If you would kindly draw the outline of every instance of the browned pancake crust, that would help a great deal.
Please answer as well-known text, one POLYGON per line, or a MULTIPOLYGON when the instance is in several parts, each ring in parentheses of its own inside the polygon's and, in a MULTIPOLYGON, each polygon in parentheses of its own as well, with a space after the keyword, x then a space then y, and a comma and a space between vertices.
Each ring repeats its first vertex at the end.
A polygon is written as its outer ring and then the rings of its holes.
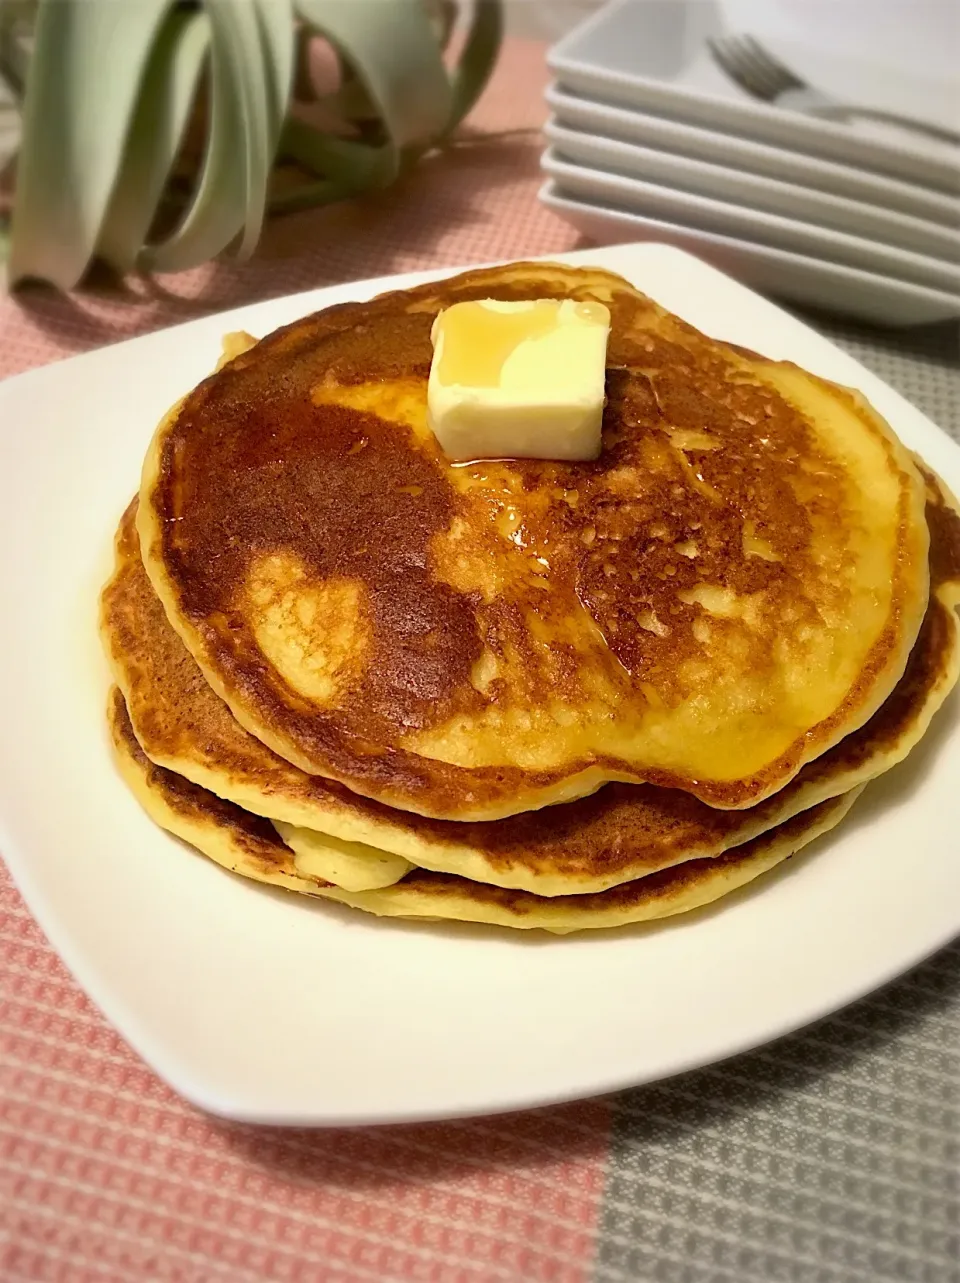
POLYGON ((710 855, 761 832, 791 811, 811 786, 844 792, 863 764, 896 748, 928 706, 931 694, 949 676, 956 644, 955 610, 938 595, 944 587, 960 592, 960 518, 944 499, 936 479, 928 473, 927 517, 930 527, 931 600, 901 683, 869 722, 807 766, 778 794, 746 811, 716 810, 684 791, 647 785, 612 783, 587 798, 499 820, 467 824, 421 817, 385 806, 289 764, 244 730, 205 681, 197 665, 169 623, 140 561, 135 498, 122 518, 117 536, 117 570, 103 592, 104 638, 130 708, 137 734, 151 757, 166 762, 203 760, 253 784, 268 798, 273 793, 323 806, 329 814, 372 819, 409 830, 424 842, 469 843, 501 875, 518 869, 576 880, 588 877, 637 878, 677 863, 695 852, 710 855))
MULTIPOLYGON (((666 916, 669 903, 685 901, 703 880, 763 861, 768 851, 797 840, 849 806, 849 798, 841 797, 828 800, 716 859, 690 861, 598 893, 552 897, 547 901, 531 893, 474 882, 454 875, 414 869, 397 886, 430 899, 441 916, 440 900, 466 898, 479 905, 497 906, 515 920, 542 912, 545 903, 553 912, 568 907, 582 917, 641 906, 663 905, 653 916, 666 916)), ((298 876, 287 848, 254 816, 150 762, 144 755, 130 725, 121 693, 115 687, 110 695, 109 722, 117 750, 128 757, 142 775, 148 790, 155 793, 167 808, 200 831, 220 831, 243 856, 235 871, 270 880, 278 875, 290 879, 289 888, 307 894, 321 894, 327 889, 338 895, 331 883, 298 876)))
MULTIPOLYGON (((550 897, 549 903, 553 910, 567 905, 580 913, 599 912, 613 908, 627 909, 631 906, 681 898, 707 875, 713 876, 725 870, 748 864, 762 856, 766 849, 806 832, 834 811, 847 805, 843 796, 827 800, 745 843, 710 859, 691 860, 615 886, 602 892, 550 897)), ((515 917, 537 912, 543 902, 542 898, 528 892, 475 882, 453 875, 414 869, 398 885, 428 893, 432 897, 465 895, 477 902, 500 905, 515 917)))
POLYGON ((190 820, 201 815, 215 825, 229 829, 234 842, 262 873, 280 873, 294 878, 298 877, 292 853, 280 838, 272 823, 212 794, 175 773, 157 766, 146 757, 134 733, 121 691, 115 687, 110 692, 108 703, 108 721, 116 746, 127 754, 142 772, 148 786, 161 790, 167 807, 190 820))
MULTIPOLYGON (((150 494, 175 619, 196 631, 233 709, 273 747, 305 769, 348 783, 352 789, 422 813, 468 817, 514 797, 530 797, 583 772, 688 789, 716 807, 743 807, 771 792, 851 724, 903 639, 898 603, 909 592, 908 575, 897 583, 895 607, 844 702, 775 761, 747 780, 693 780, 656 768, 638 775, 628 762, 600 754, 557 771, 455 766, 403 750, 397 739, 481 710, 498 692, 477 690, 470 679, 483 647, 509 646, 521 663, 530 640, 509 598, 485 604, 482 643, 477 595, 455 590, 431 575, 430 546, 464 511, 435 444, 412 443, 386 419, 338 404, 315 405, 313 391, 323 384, 426 382, 431 359, 430 327, 436 311, 454 301, 487 296, 489 274, 479 272, 365 302, 334 307, 278 331, 207 380, 187 397, 163 437, 159 476, 150 494), (365 588, 373 654, 343 707, 323 710, 291 689, 265 659, 240 603, 253 556, 289 550, 317 582, 361 582, 365 588)), ((651 689, 668 705, 686 692, 673 689, 682 658, 699 650, 693 634, 701 609, 677 598, 703 581, 731 588, 739 597, 764 590, 773 612, 789 602, 798 630, 818 609, 796 586, 817 582, 808 547, 811 511, 843 518, 847 481, 827 459, 811 478, 797 463, 812 447, 806 422, 771 388, 734 377, 723 349, 625 286, 611 294, 606 273, 599 289, 586 280, 575 296, 604 298, 613 313, 603 454, 595 464, 519 460, 497 465, 545 500, 537 514, 538 540, 550 549, 551 582, 566 602, 574 591, 608 642, 606 677, 628 692, 651 689), (724 448, 691 452, 686 469, 673 456, 664 424, 722 442, 724 448), (746 555, 742 542, 745 513, 778 560, 746 555), (670 622, 668 637, 635 625, 643 610, 670 622), (681 550, 698 542, 696 566, 681 550)), ((519 285, 496 284, 499 298, 550 296, 558 291, 549 265, 528 264, 519 285)), ((530 699, 542 703, 563 687, 579 690, 579 655, 555 650, 560 675, 530 699)), ((901 546, 909 546, 912 492, 902 485, 901 546)), ((755 674, 774 663, 772 637, 749 657, 755 674)), ((851 393, 834 389, 867 424, 875 421, 851 393)), ((553 594, 542 605, 549 624, 553 594)))

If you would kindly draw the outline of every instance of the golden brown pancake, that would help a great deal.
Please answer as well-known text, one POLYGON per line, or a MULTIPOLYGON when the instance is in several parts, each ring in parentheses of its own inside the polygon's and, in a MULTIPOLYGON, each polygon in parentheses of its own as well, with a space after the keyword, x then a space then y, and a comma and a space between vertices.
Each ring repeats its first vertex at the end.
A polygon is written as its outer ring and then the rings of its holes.
MULTIPOLYGON (((927 613, 902 680, 872 720, 802 770, 780 793, 746 811, 715 810, 686 792, 647 785, 611 784, 584 799, 500 820, 470 824, 428 819, 386 807, 291 765, 244 731, 206 682, 196 664, 170 626, 140 562, 133 502, 121 521, 116 544, 116 569, 102 596, 102 634, 116 680, 124 694, 137 737, 149 758, 251 811, 325 835, 325 851, 343 855, 337 844, 360 844, 360 853, 389 852, 422 867, 546 896, 600 891, 690 859, 716 856, 829 797, 850 790, 899 762, 920 738, 960 672, 960 630, 953 604, 960 598, 960 521, 952 501, 928 472, 927 520, 930 526, 931 597, 927 613)), ((387 875, 387 883, 402 875, 403 867, 387 875)))
POLYGON ((496 818, 586 794, 611 778, 686 789, 715 807, 747 807, 778 791, 800 768, 871 717, 899 679, 924 614, 928 588, 922 482, 904 448, 861 397, 803 372, 706 338, 609 273, 547 264, 515 264, 320 312, 273 334, 205 380, 160 426, 145 463, 138 520, 146 569, 172 623, 211 684, 244 727, 293 764, 395 807, 452 820, 496 818), (567 296, 606 302, 612 314, 602 456, 594 464, 523 460, 453 466, 442 456, 425 418, 431 323, 439 308, 486 295, 504 299, 567 296))
POLYGON ((493 887, 446 874, 415 870, 397 884, 381 890, 354 893, 298 874, 290 853, 268 823, 149 761, 134 735, 118 688, 110 696, 109 721, 118 764, 129 786, 148 813, 159 824, 223 866, 249 878, 336 901, 381 916, 459 920, 563 934, 588 929, 617 927, 679 914, 709 904, 754 880, 839 823, 861 790, 826 801, 751 842, 715 859, 693 861, 597 894, 543 898, 525 892, 493 887))

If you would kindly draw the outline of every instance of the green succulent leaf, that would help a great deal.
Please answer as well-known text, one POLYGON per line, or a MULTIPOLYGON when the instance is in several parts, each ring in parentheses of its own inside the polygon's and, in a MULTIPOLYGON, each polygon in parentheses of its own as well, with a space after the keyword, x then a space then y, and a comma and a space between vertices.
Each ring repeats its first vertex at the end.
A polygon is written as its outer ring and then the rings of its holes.
POLYGON ((121 273, 137 267, 179 152, 209 54, 211 35, 209 17, 200 11, 177 8, 170 13, 161 30, 150 59, 126 145, 118 179, 97 241, 97 254, 121 273))
POLYGON ((11 234, 10 283, 36 275, 68 290, 80 280, 90 261, 117 178, 125 143, 151 49, 168 8, 168 0, 139 0, 134 4, 117 4, 109 0, 86 0, 79 4, 40 0, 35 33, 35 44, 27 84, 11 234), (114 69, 104 76, 104 65, 114 69))
MULTIPOLYGON (((211 37, 207 146, 194 199, 179 228, 162 245, 145 247, 140 262, 146 270, 179 271, 212 258, 236 241, 239 254, 250 254, 258 239, 265 205, 267 177, 277 139, 271 138, 263 44, 252 0, 206 0, 205 11, 210 21, 211 37)), ((288 26, 289 52, 281 48, 281 63, 288 78, 292 63, 293 23, 288 26)))
POLYGON ((474 106, 485 86, 497 57, 503 36, 503 12, 499 0, 476 0, 471 24, 453 77, 451 110, 448 125, 448 132, 456 128, 474 106))
POLYGON ((423 0, 296 0, 297 14, 317 32, 324 35, 350 65, 381 115, 385 130, 397 152, 406 145, 426 142, 440 134, 449 117, 452 90, 442 61, 442 51, 423 0))

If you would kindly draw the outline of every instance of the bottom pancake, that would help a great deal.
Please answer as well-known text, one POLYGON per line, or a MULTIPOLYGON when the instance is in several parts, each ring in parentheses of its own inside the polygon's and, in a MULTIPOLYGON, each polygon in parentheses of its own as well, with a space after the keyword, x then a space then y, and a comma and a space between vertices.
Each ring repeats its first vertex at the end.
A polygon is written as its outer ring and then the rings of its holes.
POLYGON ((681 914, 717 900, 756 879, 838 824, 849 810, 862 788, 825 801, 741 846, 714 858, 693 860, 596 893, 550 897, 474 882, 458 876, 415 869, 393 885, 379 889, 351 892, 298 871, 293 851, 283 843, 273 825, 148 760, 134 734, 121 692, 115 687, 110 694, 108 717, 118 765, 126 782, 154 821, 224 867, 249 878, 331 900, 381 916, 455 920, 564 934, 587 929, 610 928, 681 914))

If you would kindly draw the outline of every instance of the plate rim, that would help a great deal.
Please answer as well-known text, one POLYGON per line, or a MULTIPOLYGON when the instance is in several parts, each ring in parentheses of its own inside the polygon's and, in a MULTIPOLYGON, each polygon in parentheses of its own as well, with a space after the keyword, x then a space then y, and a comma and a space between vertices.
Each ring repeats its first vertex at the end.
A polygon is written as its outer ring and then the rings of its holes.
MULTIPOLYGON (((675 165, 677 172, 697 170, 709 177, 729 176, 733 182, 743 182, 748 202, 752 192, 768 189, 786 198, 821 205, 821 211, 812 210, 803 218, 792 218, 790 222, 808 222, 824 210, 845 211, 851 215, 868 214, 879 208, 894 224, 919 233, 927 231, 952 239, 955 244, 953 259, 943 259, 947 264, 960 259, 960 202, 957 211, 959 226, 955 227, 897 209, 883 208, 865 200, 809 186, 801 182, 752 171, 732 171, 725 165, 678 153, 666 152, 635 140, 621 139, 574 127, 551 115, 544 126, 544 135, 557 160, 563 160, 564 147, 580 146, 585 152, 590 147, 597 147, 596 164, 573 157, 566 162, 586 169, 612 173, 616 176, 643 181, 637 173, 621 174, 615 170, 605 171, 600 159, 611 161, 626 159, 624 153, 664 156, 668 166, 675 165)), ((896 244, 892 247, 939 260, 939 254, 896 244)), ((696 193, 726 203, 732 203, 731 195, 717 195, 709 190, 696 193)), ((870 242, 871 237, 828 226, 825 230, 836 231, 870 242)), ((773 216, 791 218, 775 210, 765 210, 773 216)))
MULTIPOLYGON (((879 263, 873 268, 861 267, 863 271, 879 276, 890 270, 913 271, 941 267, 957 275, 956 289, 960 295, 960 254, 955 263, 929 254, 888 244, 803 219, 741 205, 727 199, 652 182, 633 176, 627 176, 559 158, 552 144, 544 150, 541 159, 541 170, 560 181, 584 175, 583 182, 594 181, 598 188, 608 188, 611 195, 621 194, 624 200, 644 197, 652 194, 674 199, 694 218, 700 210, 717 212, 724 216, 742 217, 755 220, 754 227, 773 236, 784 234, 809 235, 814 245, 820 242, 823 254, 838 250, 876 253, 890 256, 889 268, 879 263), (898 260, 896 269, 892 260, 898 260)), ((908 277, 893 277, 922 285, 927 283, 908 277)), ((806 256, 818 257, 811 249, 806 256)), ((928 285, 929 289, 938 290, 936 285, 928 285)), ((726 232, 720 235, 737 235, 726 232)))
MULTIPOLYGON (((835 177, 834 171, 858 176, 876 188, 876 199, 889 198, 892 189, 910 199, 931 198, 943 205, 939 219, 916 214, 908 215, 951 228, 960 209, 960 197, 912 181, 835 158, 803 152, 786 151, 769 142, 741 135, 721 134, 706 125, 652 114, 619 102, 605 102, 574 93, 557 81, 551 81, 545 92, 545 101, 559 123, 564 124, 563 113, 584 109, 585 113, 594 113, 609 126, 630 120, 648 121, 658 128, 679 133, 680 137, 692 135, 705 142, 722 136, 725 146, 733 148, 734 159, 740 161, 749 156, 760 156, 769 159, 779 156, 796 163, 802 171, 794 185, 802 185, 799 179, 803 174, 818 173, 821 178, 835 177)), ((566 124, 566 128, 580 128, 601 138, 649 147, 633 139, 604 134, 597 123, 588 127, 566 124)), ((761 171, 753 169, 746 171, 761 177, 773 177, 761 171)), ((701 157, 687 157, 706 163, 701 157)))
MULTIPOLYGON (((631 211, 597 203, 564 192, 556 179, 548 177, 539 190, 538 199, 558 212, 582 212, 614 220, 620 219, 636 225, 669 227, 691 238, 696 237, 709 244, 773 260, 786 261, 799 268, 828 273, 834 277, 867 283, 871 288, 883 289, 902 298, 919 299, 951 310, 949 316, 942 316, 936 321, 919 323, 942 323, 960 316, 960 295, 955 296, 920 283, 885 276, 853 265, 815 258, 799 251, 763 244, 665 219, 657 219, 631 211)), ((696 258, 695 252, 670 246, 696 258)))

